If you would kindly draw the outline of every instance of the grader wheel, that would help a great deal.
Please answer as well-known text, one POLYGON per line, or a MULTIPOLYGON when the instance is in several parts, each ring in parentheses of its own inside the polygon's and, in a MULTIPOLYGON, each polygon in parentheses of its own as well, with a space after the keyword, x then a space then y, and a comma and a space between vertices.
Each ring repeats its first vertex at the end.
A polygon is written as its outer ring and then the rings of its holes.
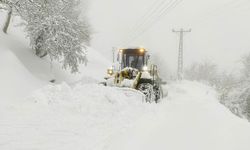
POLYGON ((142 83, 138 85, 138 90, 142 92, 145 96, 146 103, 147 102, 151 103, 154 102, 156 100, 156 96, 154 90, 153 85, 149 83, 142 83))

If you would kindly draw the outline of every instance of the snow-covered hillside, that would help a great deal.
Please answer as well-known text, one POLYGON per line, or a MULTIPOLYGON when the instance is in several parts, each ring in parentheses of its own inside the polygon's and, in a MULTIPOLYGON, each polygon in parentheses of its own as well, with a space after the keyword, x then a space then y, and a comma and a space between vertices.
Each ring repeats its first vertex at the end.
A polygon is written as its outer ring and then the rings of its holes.
POLYGON ((58 83, 65 82, 72 84, 78 81, 90 82, 95 83, 102 81, 103 77, 105 76, 106 70, 110 65, 110 62, 95 50, 91 48, 88 48, 88 62, 87 66, 83 65, 80 68, 80 72, 72 75, 69 71, 66 71, 61 68, 61 64, 54 62, 52 62, 47 58, 42 59, 35 56, 34 52, 30 49, 28 44, 27 39, 23 38, 20 34, 25 34, 19 30, 16 34, 12 31, 9 35, 5 35, 0 32, 0 66, 1 70, 0 79, 1 82, 0 89, 1 90, 0 99, 10 100, 11 99, 18 99, 21 97, 27 96, 29 94, 33 91, 51 83, 48 81, 54 80, 58 83))
MULTIPOLYGON (((16 55, 16 56, 21 62, 30 72, 32 74, 38 78, 45 81, 48 81, 52 79, 56 79, 59 82, 65 81, 68 82, 74 82, 74 81, 86 76, 91 76, 95 79, 98 79, 103 78, 107 68, 110 67, 111 63, 97 51, 89 47, 87 48, 88 58, 88 62, 86 67, 84 64, 80 67, 80 73, 77 73, 73 75, 68 71, 66 71, 62 70, 61 64, 60 64, 56 62, 50 62, 49 58, 44 58, 42 59, 35 56, 34 51, 30 49, 29 45, 28 44, 28 39, 21 38, 20 39, 21 35, 17 35, 14 33, 10 33, 10 35, 3 35, 3 33, 0 33, 2 38, 0 42, 1 42, 1 45, 7 47, 10 51, 16 55), (94 69, 98 67, 100 69, 94 69)), ((18 34, 26 34, 19 31, 20 33, 18 34)))
POLYGON ((41 87, 46 84, 44 82, 40 81, 32 75, 29 71, 22 63, 14 53, 4 44, 5 40, 4 41, 5 37, 4 36, 0 34, 0 66, 1 70, 0 77, 0 98, 1 104, 7 101, 11 101, 13 99, 22 97, 26 96, 34 89, 41 87))

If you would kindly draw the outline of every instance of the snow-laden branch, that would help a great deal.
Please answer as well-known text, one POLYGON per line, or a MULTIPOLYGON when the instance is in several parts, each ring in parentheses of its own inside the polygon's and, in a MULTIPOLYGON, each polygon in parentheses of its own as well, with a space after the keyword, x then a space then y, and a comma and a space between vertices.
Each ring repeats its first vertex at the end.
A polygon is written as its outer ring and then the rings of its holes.
POLYGON ((79 18, 80 13, 77 9, 79 2, 78 0, 37 0, 35 1, 19 0, 19 9, 21 16, 27 23, 26 30, 27 34, 30 39, 30 44, 35 51, 36 49, 36 54, 41 57, 48 55, 53 60, 58 61, 62 63, 64 69, 70 69, 73 73, 78 71, 79 65, 85 62, 86 58, 85 50, 83 45, 87 45, 90 39, 90 35, 89 26, 86 20, 80 21, 79 18))

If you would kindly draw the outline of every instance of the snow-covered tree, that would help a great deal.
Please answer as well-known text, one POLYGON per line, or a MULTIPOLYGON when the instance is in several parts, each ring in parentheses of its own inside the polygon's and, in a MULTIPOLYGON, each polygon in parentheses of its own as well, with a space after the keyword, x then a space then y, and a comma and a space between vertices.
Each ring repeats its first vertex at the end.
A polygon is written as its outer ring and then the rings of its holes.
POLYGON ((241 117, 246 118, 250 121, 250 54, 243 57, 242 62, 243 65, 242 76, 240 79, 235 80, 233 77, 229 76, 223 76, 223 80, 221 80, 220 84, 219 92, 221 95, 221 103, 225 105, 227 107, 235 114, 241 117), (229 80, 225 79, 228 78, 229 80))
POLYGON ((250 52, 248 55, 244 56, 242 62, 244 66, 242 73, 243 72, 242 82, 243 81, 245 85, 245 89, 247 90, 243 90, 242 94, 240 95, 243 96, 244 96, 246 103, 246 115, 249 121, 250 121, 250 52))
POLYGON ((250 119, 250 94, 247 98, 247 104, 246 108, 247 112, 247 117, 249 121, 250 119))
POLYGON ((203 81, 207 82, 213 85, 214 84, 216 83, 217 77, 217 66, 214 64, 206 61, 202 63, 193 63, 190 67, 185 70, 185 78, 190 80, 203 81))
POLYGON ((54 60, 62 63, 64 69, 71 69, 72 73, 78 72, 79 64, 86 62, 86 55, 85 50, 90 40, 90 33, 89 26, 85 18, 80 19, 80 10, 78 7, 81 1, 77 0, 19 0, 19 11, 22 19, 26 21, 26 27, 25 29, 30 40, 30 44, 35 51, 37 56, 42 57, 48 55, 52 61, 54 60))
POLYGON ((152 61, 153 62, 158 66, 158 70, 160 70, 159 74, 161 75, 159 76, 162 76, 166 78, 171 78, 171 75, 168 67, 166 61, 166 59, 158 53, 154 53, 154 55, 153 53, 151 57, 150 55, 150 58, 152 61))
POLYGON ((243 78, 248 79, 249 81, 250 77, 250 54, 249 54, 245 56, 244 55, 242 62, 244 66, 243 71, 243 78))

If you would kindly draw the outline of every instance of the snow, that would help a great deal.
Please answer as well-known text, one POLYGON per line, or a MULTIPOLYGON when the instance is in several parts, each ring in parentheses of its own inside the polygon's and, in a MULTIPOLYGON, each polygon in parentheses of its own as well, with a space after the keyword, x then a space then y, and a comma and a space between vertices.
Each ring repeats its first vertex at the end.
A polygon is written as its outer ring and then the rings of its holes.
POLYGON ((249 150, 250 129, 250 125, 247 121, 234 116, 230 111, 220 104, 216 93, 213 88, 200 83, 187 81, 179 82, 174 82, 164 87, 164 92, 168 91, 168 97, 163 99, 159 104, 149 104, 144 102, 142 94, 134 90, 111 87, 105 87, 98 84, 105 75, 106 71, 110 64, 99 52, 91 48, 88 48, 88 56, 89 62, 87 67, 83 66, 80 68, 81 73, 73 75, 66 71, 62 71, 60 64, 54 62, 50 63, 48 59, 43 59, 37 58, 29 47, 20 29, 11 27, 9 35, 4 35, 0 33, 0 104, 0 149, 7 150, 26 150, 30 149, 39 150, 131 150, 150 150, 154 149, 161 150, 235 150, 249 150), (56 85, 48 82, 52 79, 56 79, 56 85))
MULTIPOLYGON (((49 58, 45 58, 41 59, 36 56, 34 51, 30 47, 29 42, 24 31, 23 26, 19 26, 23 21, 19 17, 13 16, 9 28, 8 35, 3 34, 0 30, 0 54, 2 50, 9 50, 18 60, 25 69, 29 71, 31 75, 37 78, 43 82, 47 82, 47 83, 51 80, 55 79, 57 84, 58 83, 66 82, 70 84, 80 81, 84 78, 86 78, 89 80, 86 82, 100 82, 106 74, 107 68, 111 67, 112 63, 96 50, 88 46, 86 50, 87 52, 88 63, 86 67, 85 64, 82 64, 79 69, 79 73, 71 75, 70 71, 66 71, 62 69, 62 65, 56 62, 50 62, 49 58)), ((0 13, 0 19, 4 19, 6 14, 4 11, 0 13)), ((2 26, 2 22, 0 22, 0 26, 2 26)))
POLYGON ((23 102, 9 108, 3 107, 0 106, 0 149, 5 149, 9 150, 14 149, 35 149, 58 150, 67 150, 71 149, 78 150, 94 150, 103 149, 111 141, 109 141, 113 136, 126 131, 131 125, 135 121, 143 115, 153 111, 153 107, 157 107, 157 105, 150 105, 142 102, 142 95, 133 91, 127 90, 125 91, 118 88, 105 87, 101 85, 93 84, 78 84, 73 87, 71 87, 65 83, 58 85, 50 85, 36 91, 23 102))
POLYGON ((104 86, 92 83, 84 83, 80 82, 72 86, 65 83, 54 85, 48 85, 36 91, 24 100, 7 107, 0 104, 0 149, 27 149, 66 150, 70 149, 79 150, 134 150, 143 149, 147 150, 158 149, 185 150, 183 149, 201 150, 234 150, 238 149, 243 150, 248 150, 250 134, 250 123, 235 116, 228 110, 218 102, 216 93, 213 88, 196 82, 185 81, 183 82, 171 83, 164 88, 169 90, 169 97, 165 99, 159 104, 151 104, 143 102, 141 93, 131 90, 104 86))
POLYGON ((112 150, 139 150, 137 149, 150 150, 154 149, 161 150, 167 150, 165 149, 177 150, 234 150, 238 149, 243 150, 249 150, 250 124, 245 120, 243 120, 235 116, 227 109, 218 102, 216 92, 210 87, 194 82, 185 81, 180 83, 175 83, 168 86, 169 92, 169 96, 168 100, 163 101, 164 103, 154 117, 145 117, 136 122, 134 128, 127 132, 126 134, 120 135, 114 138, 114 143, 107 149, 112 150))
MULTIPOLYGON (((4 46, 4 45, 0 40, 0 66, 1 70, 0 77, 0 84, 1 82, 0 89, 0 101, 3 102, 12 100, 17 99, 21 97, 23 97, 29 94, 32 89, 41 87, 46 84, 33 77, 31 74, 19 60, 14 53, 4 46)), ((0 33, 0 39, 4 39, 1 35, 0 33)))
POLYGON ((79 70, 80 72, 75 74, 71 74, 70 71, 66 71, 62 69, 61 64, 60 64, 56 62, 50 62, 49 58, 44 58, 42 59, 35 56, 34 51, 30 49, 28 45, 19 39, 16 38, 12 35, 8 36, 6 36, 6 42, 4 45, 10 49, 27 69, 31 72, 32 75, 38 78, 43 81, 47 81, 47 82, 53 79, 56 79, 57 83, 60 83, 64 81, 68 83, 73 83, 85 77, 87 78, 91 78, 96 81, 100 81, 106 73, 106 69, 110 66, 111 63, 107 60, 100 54, 96 50, 89 47, 87 48, 88 58, 88 63, 86 67, 83 63, 80 67, 79 70))
POLYGON ((128 79, 124 79, 121 83, 121 85, 119 86, 124 87, 131 87, 132 88, 134 84, 135 81, 133 80, 128 79))
POLYGON ((152 77, 148 71, 143 71, 145 72, 142 72, 141 78, 146 79, 152 79, 152 77))
POLYGON ((12 150, 13 149, 40 149, 53 150, 57 149, 64 150, 73 149, 77 150, 88 149, 102 149, 106 143, 109 143, 109 139, 118 133, 123 132, 136 120, 148 112, 151 112, 152 106, 144 103, 142 94, 129 89, 124 90, 106 87, 97 84, 104 76, 109 62, 94 49, 88 48, 88 54, 89 62, 87 67, 81 67, 81 74, 75 75, 71 75, 65 71, 62 71, 59 64, 53 63, 53 69, 47 59, 37 58, 32 51, 22 39, 15 38, 11 35, 3 35, 1 32, 0 49, 0 66, 1 70, 0 79, 1 84, 0 89, 0 149, 12 150), (57 79, 57 85, 49 84, 48 80, 57 79))
MULTIPOLYGON (((22 99, 26 96, 30 94, 35 90, 41 88, 46 85, 51 83, 48 82, 55 79, 57 83, 67 82, 69 84, 74 84, 77 82, 92 83, 96 83, 101 82, 106 72, 106 68, 108 68, 111 63, 107 60, 100 54, 96 50, 89 47, 87 48, 88 56, 88 65, 86 66, 84 65, 80 66, 80 73, 72 74, 68 71, 63 70, 60 64, 56 62, 52 62, 47 58, 42 59, 37 57, 34 53, 34 51, 29 48, 27 39, 24 38, 24 34, 20 27, 10 27, 10 32, 7 36, 0 31, 0 66, 1 70, 0 77, 0 92, 0 101, 15 100, 22 99)), ((10 25, 14 26, 13 23, 10 25)))

